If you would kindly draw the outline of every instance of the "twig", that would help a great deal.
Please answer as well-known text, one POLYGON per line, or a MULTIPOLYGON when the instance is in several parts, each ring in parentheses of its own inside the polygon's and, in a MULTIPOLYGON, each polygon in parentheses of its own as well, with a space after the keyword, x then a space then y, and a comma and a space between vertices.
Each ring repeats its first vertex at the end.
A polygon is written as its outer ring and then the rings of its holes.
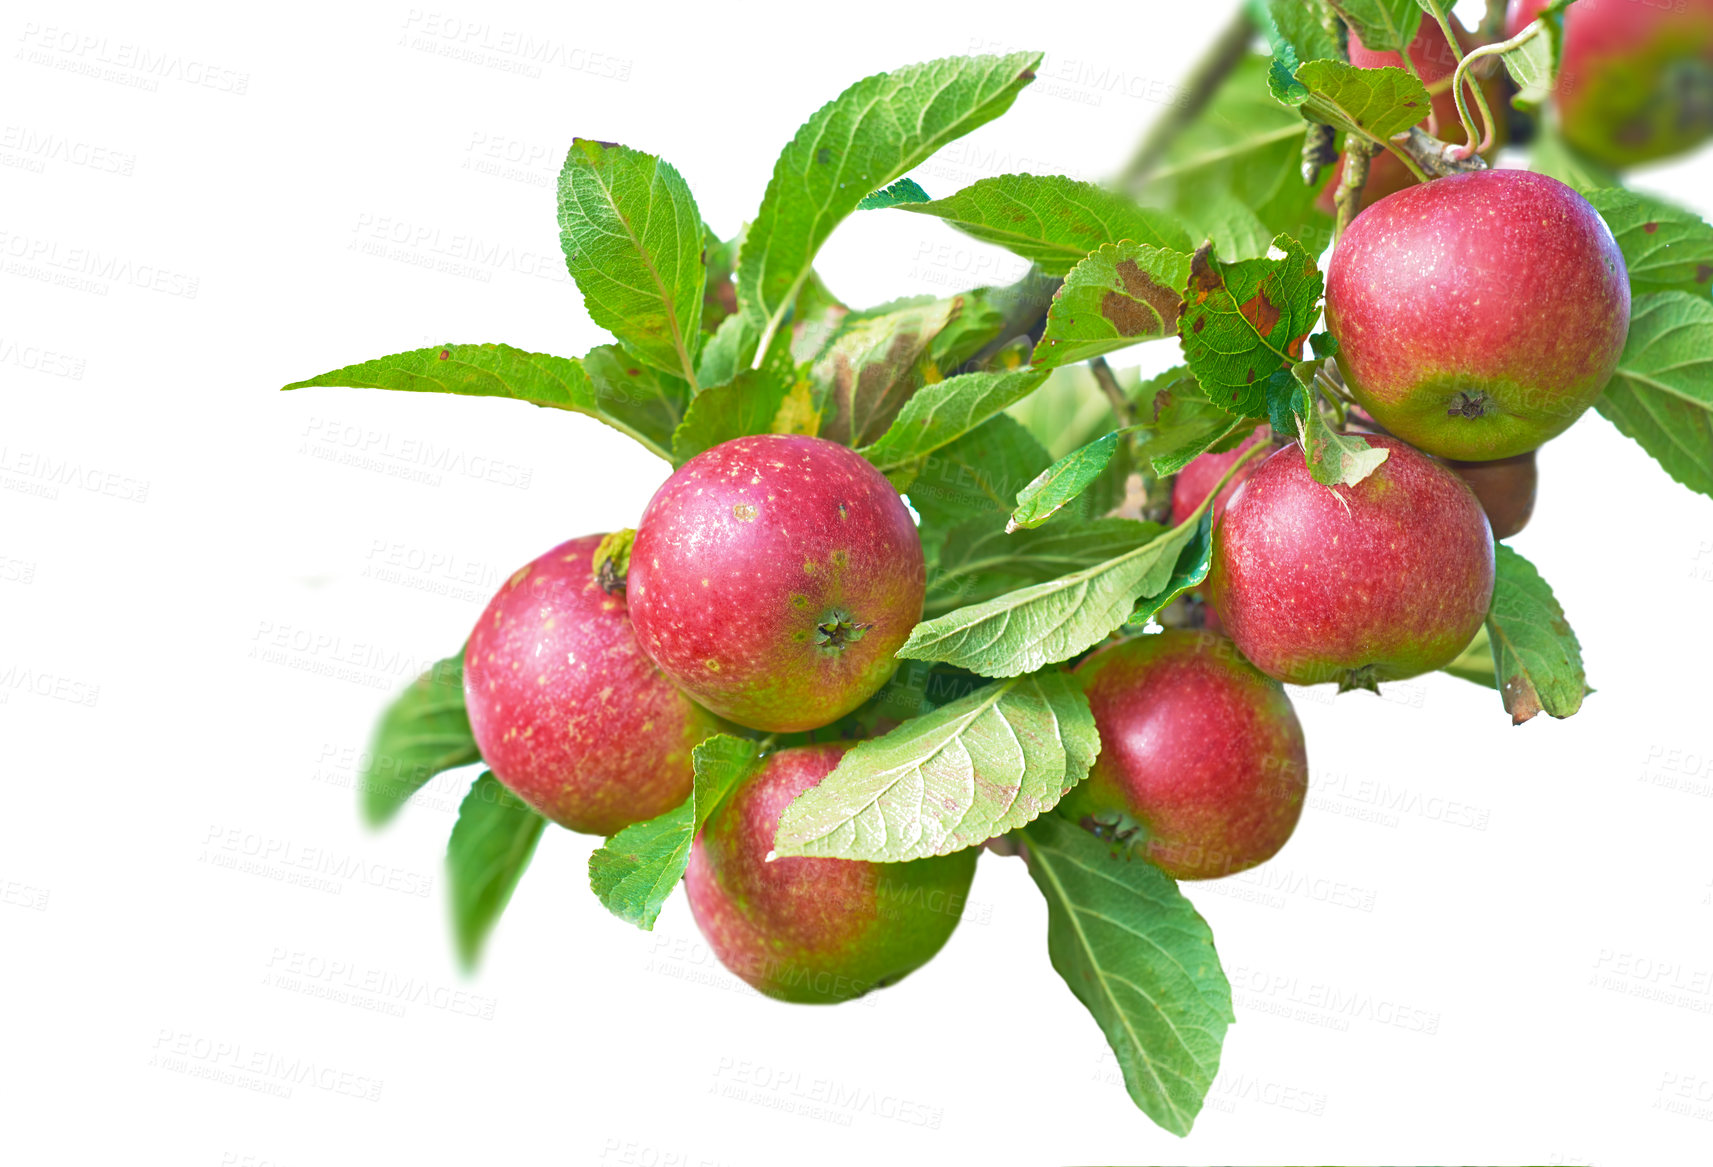
POLYGON ((1120 386, 1112 369, 1104 357, 1094 357, 1087 362, 1096 382, 1106 397, 1121 428, 1131 428, 1135 423, 1135 409, 1120 386))
POLYGON ((1433 178, 1489 168, 1486 162, 1477 152, 1464 156, 1462 147, 1446 143, 1424 132, 1420 126, 1413 126, 1394 137, 1387 144, 1394 154, 1406 160, 1419 180, 1424 181, 1433 178))
POLYGON ((1361 209, 1363 191, 1367 181, 1371 160, 1381 149, 1371 141, 1348 135, 1346 145, 1346 157, 1338 189, 1334 197, 1336 212, 1334 242, 1340 238, 1361 209))
POLYGON ((1305 185, 1312 186, 1318 185, 1321 169, 1337 161, 1338 153, 1335 131, 1331 125, 1311 123, 1306 131, 1301 158, 1301 172, 1305 185))
POLYGON ((1181 91, 1185 98, 1173 104, 1154 122, 1116 181, 1117 185, 1133 194, 1143 186, 1179 134, 1200 115, 1222 83, 1246 56, 1257 30, 1245 6, 1240 9, 1193 68, 1181 91))

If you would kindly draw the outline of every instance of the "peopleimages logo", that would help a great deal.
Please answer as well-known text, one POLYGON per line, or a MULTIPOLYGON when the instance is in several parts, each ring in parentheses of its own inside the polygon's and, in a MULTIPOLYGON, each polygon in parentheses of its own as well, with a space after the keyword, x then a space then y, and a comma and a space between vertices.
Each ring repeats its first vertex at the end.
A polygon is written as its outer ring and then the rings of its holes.
POLYGON ((148 481, 87 465, 78 460, 0 445, 0 486, 52 500, 59 498, 59 488, 65 487, 124 501, 141 503, 147 501, 150 485, 148 481))
POLYGON ((14 165, 36 173, 44 172, 48 162, 62 162, 72 166, 128 177, 134 175, 136 155, 59 134, 36 130, 17 124, 6 124, 0 131, 0 164, 14 165))
POLYGON ((16 59, 154 92, 165 79, 242 97, 247 91, 250 74, 176 53, 158 51, 135 43, 32 21, 26 23, 18 39, 22 45, 16 59))
POLYGON ((379 1101, 383 1085, 382 1081, 306 1058, 248 1046, 240 1042, 214 1039, 164 1027, 157 1032, 149 1064, 158 1068, 288 1098, 295 1087, 307 1087, 366 1101, 379 1101))
POLYGON ((5 261, 4 272, 98 295, 107 295, 113 285, 125 285, 174 297, 195 300, 199 294, 200 278, 155 264, 141 263, 124 256, 106 253, 97 248, 63 245, 59 242, 0 230, 0 255, 5 261))

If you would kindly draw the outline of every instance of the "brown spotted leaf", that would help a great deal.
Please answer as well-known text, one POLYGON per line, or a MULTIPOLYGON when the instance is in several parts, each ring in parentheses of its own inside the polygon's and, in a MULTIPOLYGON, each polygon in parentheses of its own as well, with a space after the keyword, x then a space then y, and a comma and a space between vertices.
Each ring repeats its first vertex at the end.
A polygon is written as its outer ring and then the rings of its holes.
POLYGON ((821 417, 819 436, 853 447, 874 443, 895 419, 903 405, 924 382, 924 360, 933 341, 958 314, 963 300, 955 297, 859 320, 840 334, 814 364, 809 375, 821 417))
POLYGON ((1499 543, 1496 547, 1496 585, 1487 623, 1496 676, 1505 707, 1518 725, 1543 711, 1558 719, 1575 714, 1588 690, 1578 642, 1549 586, 1544 582, 1532 564, 1508 546, 1499 543))
POLYGON ((1312 257, 1296 239, 1280 234, 1264 257, 1222 264, 1207 243, 1194 254, 1178 332, 1189 365, 1209 400, 1230 412, 1256 418, 1268 416, 1267 382, 1280 369, 1289 369, 1302 359, 1304 341, 1317 319, 1324 280, 1312 257))
POLYGON ((1049 311, 1045 332, 1035 347, 1033 361, 1036 368, 1053 368, 1085 360, 1144 341, 1172 335, 1183 304, 1182 293, 1190 273, 1190 256, 1126 240, 1102 246, 1070 270, 1049 311))

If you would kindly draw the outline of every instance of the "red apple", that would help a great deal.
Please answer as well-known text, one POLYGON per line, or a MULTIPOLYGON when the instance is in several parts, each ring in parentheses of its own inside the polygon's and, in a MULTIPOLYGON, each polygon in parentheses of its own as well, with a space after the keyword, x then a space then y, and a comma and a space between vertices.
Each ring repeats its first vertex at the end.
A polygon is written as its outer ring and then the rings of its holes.
POLYGON ((980 848, 904 863, 885 864, 826 858, 777 858, 768 862, 780 816, 795 797, 830 774, 849 745, 836 743, 783 750, 773 755, 714 811, 693 844, 685 879, 692 914, 713 951, 727 968, 765 995, 799 1003, 838 1003, 895 982, 925 963, 945 944, 961 916, 980 848))
POLYGON ((661 668, 700 703, 739 724, 767 731, 795 732, 824 726, 858 706, 883 685, 895 668, 894 655, 921 616, 925 582, 924 556, 916 529, 898 493, 874 467, 849 448, 811 437, 769 434, 731 440, 690 459, 659 489, 640 520, 630 558, 627 594, 639 641, 661 668))
POLYGON ((604 536, 593 535, 565 542, 513 574, 488 604, 466 644, 464 683, 469 720, 481 755, 498 780, 546 817, 572 830, 605 835, 666 812, 689 796, 692 783, 691 748, 720 729, 719 721, 680 692, 638 647, 622 594, 609 595, 594 581, 590 560, 604 536))
POLYGON ((1437 669, 1455 658, 1483 625, 1496 578, 1493 539, 1480 504, 1467 485, 1448 468, 1396 439, 1375 435, 1366 440, 1390 452, 1385 462, 1355 487, 1328 488, 1310 477, 1300 445, 1290 445, 1262 463, 1233 497, 1217 530, 1210 576, 1213 600, 1228 633, 1249 661, 1274 678, 1300 685, 1337 680, 1342 688, 1367 687, 1437 669))
MULTIPOLYGON (((1202 454, 1187 464, 1173 481, 1170 520, 1174 526, 1183 522, 1201 503, 1230 468, 1243 454, 1256 445, 1271 440, 1268 426, 1260 426, 1237 448, 1229 452, 1202 454)), ((1211 506, 1213 524, 1218 523, 1231 496, 1257 463, 1252 462, 1241 470, 1221 491, 1211 506)))
POLYGON ((1326 320, 1340 346, 1337 361, 1355 400, 1385 429, 1430 453, 1462 460, 1490 460, 1527 452, 1566 429, 1599 395, 1617 365, 1627 334, 1631 295, 1623 257, 1607 225, 1583 196, 1549 176, 1516 170, 1492 170, 1450 176, 1388 196, 1359 214, 1333 252, 1327 273, 1326 320))
MULTIPOLYGON (((1597 161, 1620 168, 1681 153, 1713 135, 1713 0, 1579 0, 1564 13, 1564 39, 1553 99, 1565 139, 1597 161)), ((1516 35, 1540 13, 1547 0, 1511 0, 1508 21, 1509 35, 1516 35)))
POLYGON ((1090 702, 1103 746, 1091 772, 1060 804, 1060 813, 1090 821, 1098 833, 1135 831, 1134 844, 1154 863, 1178 879, 1215 878, 1251 868, 1274 856, 1294 832, 1308 784, 1303 732, 1283 687, 1243 659, 1230 640, 1209 631, 1169 631, 1112 644, 1087 657, 1075 671, 1090 702))
POLYGON ((1535 451, 1508 458, 1483 462, 1448 462, 1449 467, 1471 487, 1486 514, 1495 539, 1506 539, 1520 532, 1527 524, 1534 508, 1538 479, 1535 451))

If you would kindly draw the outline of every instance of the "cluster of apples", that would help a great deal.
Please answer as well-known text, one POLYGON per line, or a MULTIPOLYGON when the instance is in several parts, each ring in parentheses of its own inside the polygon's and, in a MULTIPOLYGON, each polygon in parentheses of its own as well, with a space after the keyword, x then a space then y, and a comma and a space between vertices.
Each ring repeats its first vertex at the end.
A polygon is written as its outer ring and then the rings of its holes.
MULTIPOLYGON (((1444 667, 1466 647, 1486 618, 1495 583, 1495 543, 1526 524, 1534 501, 1534 451, 1584 413, 1612 375, 1627 336, 1630 291, 1622 254, 1598 212, 1567 185, 1531 172, 1485 169, 1383 194, 1355 219, 1335 249, 1326 277, 1326 317, 1355 426, 1388 457, 1354 487, 1319 484, 1296 442, 1245 465, 1213 503, 1214 547, 1202 629, 1176 629, 1106 644, 1075 665, 1103 744, 1092 771, 1057 810, 1135 848, 1178 879, 1226 876, 1272 858, 1294 832, 1307 788, 1305 738, 1282 683, 1369 687, 1444 667)), ((759 435, 725 442, 687 461, 654 495, 628 544, 595 534, 561 544, 512 575, 488 605, 465 646, 465 698, 477 746, 496 777, 544 816, 572 830, 607 835, 667 812, 692 793, 692 747, 721 730, 774 735, 773 752, 712 812, 694 843, 685 879, 693 915, 718 958, 756 989, 784 1000, 842 1001, 898 979, 933 957, 954 930, 975 865, 975 850, 899 864, 769 856, 780 817, 792 800, 830 774, 849 746, 831 726, 876 694, 895 669, 894 655, 921 616, 925 584, 923 547, 907 506, 883 476, 850 448, 809 436, 759 435)), ((1264 427, 1241 450, 1197 458, 1174 482, 1174 522, 1192 513, 1248 446, 1270 440, 1264 427)), ((1563 121, 1619 125, 1626 158, 1681 133, 1652 115, 1587 114, 1563 93, 1563 121)), ((1680 64, 1684 36, 1713 34, 1713 0, 1677 6, 1706 23, 1665 37, 1680 64)), ((1567 32, 1566 73, 1605 10, 1592 4, 1567 32)), ((1584 101, 1616 92, 1595 83, 1591 65, 1584 101)))
MULTIPOLYGON (((1286 445, 1238 476, 1216 502, 1206 629, 1176 629, 1105 645, 1075 666, 1103 743, 1093 770, 1058 810, 1136 848, 1176 878, 1223 877, 1270 859, 1294 832, 1308 783, 1303 733, 1281 682, 1368 687, 1443 667, 1466 646, 1485 620, 1495 580, 1493 515, 1519 510, 1501 491, 1484 503, 1446 457, 1473 468, 1530 453, 1585 411, 1613 371, 1628 328, 1628 276, 1611 232, 1582 196, 1553 179, 1522 171, 1482 171, 1395 193, 1359 214, 1336 250, 1327 277, 1327 314, 1346 384, 1387 460, 1354 487, 1329 488, 1313 480, 1300 444, 1286 445)), ((513 574, 486 608, 465 647, 465 696, 476 743, 494 775, 544 816, 570 829, 606 835, 666 812, 691 794, 693 746, 733 727, 790 738, 715 810, 695 841, 685 879, 694 916, 718 958, 758 990, 789 1001, 842 1001, 899 978, 931 958, 954 930, 975 866, 975 850, 899 864, 769 856, 784 808, 835 768, 848 743, 813 738, 880 690, 922 609, 926 574, 920 537, 903 499, 876 469, 849 448, 811 436, 761 435, 727 441, 685 462, 652 497, 629 544, 598 566, 601 534, 568 541, 513 574)), ((1238 453, 1198 458, 1174 483, 1178 517, 1194 510, 1238 453)))
MULTIPOLYGON (((689 460, 655 493, 627 550, 598 570, 594 561, 605 536, 590 535, 558 546, 511 576, 486 608, 464 649, 466 703, 477 746, 495 776, 545 817, 573 830, 606 835, 667 812, 692 793, 692 747, 714 733, 739 728, 783 737, 823 728, 865 703, 895 671, 894 655, 920 617, 925 587, 924 555, 916 527, 897 491, 870 463, 846 447, 811 436, 761 435, 727 441, 689 460)), ((974 850, 900 865, 808 858, 767 859, 780 816, 794 798, 832 772, 849 743, 793 740, 767 758, 710 816, 694 843, 685 879, 693 915, 719 960, 758 990, 789 1001, 842 1001, 898 979, 935 955, 957 924, 976 861, 974 850)))

